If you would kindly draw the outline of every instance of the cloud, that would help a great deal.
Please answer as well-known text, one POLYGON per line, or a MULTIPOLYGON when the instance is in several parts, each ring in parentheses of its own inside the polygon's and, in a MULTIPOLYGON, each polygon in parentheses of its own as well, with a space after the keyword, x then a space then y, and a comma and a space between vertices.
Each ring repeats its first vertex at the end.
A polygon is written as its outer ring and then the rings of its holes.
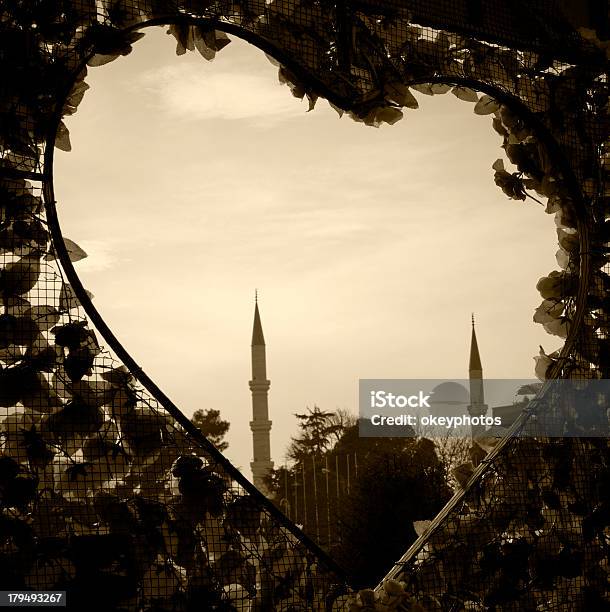
POLYGON ((79 245, 88 255, 88 257, 76 263, 77 272, 83 272, 86 274, 97 272, 101 272, 111 268, 116 265, 117 257, 115 246, 110 242, 99 240, 80 240, 79 245))
POLYGON ((246 120, 259 127, 266 127, 289 119, 306 111, 306 104, 293 97, 287 87, 281 85, 265 74, 245 71, 240 69, 227 72, 206 64, 205 69, 200 65, 171 66, 147 72, 140 78, 140 82, 155 98, 154 104, 161 110, 176 118, 187 120, 246 120))

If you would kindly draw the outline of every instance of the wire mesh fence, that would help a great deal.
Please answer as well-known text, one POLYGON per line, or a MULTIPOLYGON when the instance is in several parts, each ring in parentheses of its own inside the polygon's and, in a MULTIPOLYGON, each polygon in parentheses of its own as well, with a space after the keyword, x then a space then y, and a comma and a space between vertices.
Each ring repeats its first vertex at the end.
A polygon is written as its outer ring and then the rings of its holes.
MULTIPOLYGON (((177 51, 196 50, 208 60, 228 42, 225 32, 237 34, 269 53, 280 66, 280 79, 313 107, 319 94, 367 125, 393 123, 418 104, 410 89, 430 96, 449 92, 491 118, 516 173, 494 163, 496 184, 513 200, 540 196, 558 224, 558 268, 537 285, 544 300, 535 315, 548 331, 567 339, 562 351, 538 357, 537 372, 543 378, 608 378, 608 203, 607 45, 591 27, 591 16, 577 3, 542 0, 514 5, 502 2, 333 2, 309 0, 157 1, 114 0, 0 1, 0 336, 0 402, 2 445, 0 460, 0 586, 13 589, 69 591, 68 607, 107 610, 324 610, 344 606, 345 580, 332 560, 271 506, 189 423, 133 362, 94 310, 73 269, 57 223, 53 185, 53 148, 70 149, 69 135, 61 117, 74 113, 86 90, 86 70, 128 53, 146 25, 167 24, 177 41, 177 51), (97 328, 116 357, 99 343, 97 328)), ((580 438, 570 440, 515 436, 497 445, 478 467, 472 466, 473 478, 389 574, 395 581, 359 598, 357 605, 400 606, 415 596, 427 610, 599 610, 608 608, 607 558, 609 456, 606 438, 589 439, 584 429, 580 438)), ((539 398, 514 430, 532 429, 534 410, 554 412, 561 401, 539 398)), ((575 407, 557 416, 570 423, 575 407)), ((600 412, 606 412, 608 398, 600 398, 600 412)))
POLYGON ((341 540, 341 530, 339 513, 344 500, 349 497, 358 478, 358 453, 331 453, 321 456, 313 454, 290 466, 284 466, 277 471, 274 500, 290 520, 298 525, 326 551, 332 551, 341 540))

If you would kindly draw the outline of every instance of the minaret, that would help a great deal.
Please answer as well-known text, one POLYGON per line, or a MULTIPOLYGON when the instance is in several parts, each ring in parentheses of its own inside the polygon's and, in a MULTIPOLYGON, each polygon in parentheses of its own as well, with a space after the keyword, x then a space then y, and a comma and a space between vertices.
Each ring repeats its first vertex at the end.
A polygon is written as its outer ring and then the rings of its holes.
POLYGON ((252 379, 249 384, 252 395, 252 402, 253 420, 249 423, 253 436, 253 460, 250 464, 253 476, 253 483, 261 492, 267 495, 268 491, 264 484, 263 477, 273 469, 270 451, 270 432, 272 423, 268 417, 268 391, 271 385, 266 375, 266 349, 258 307, 257 294, 255 294, 255 308, 251 348, 252 370, 252 379))
MULTIPOLYGON (((472 329, 469 368, 470 398, 470 403, 468 410, 470 416, 484 416, 487 412, 488 407, 484 401, 484 393, 483 374, 481 362, 475 330, 474 312, 472 315, 472 329)), ((486 427, 482 426, 472 426, 471 430, 473 438, 484 431, 486 427)))

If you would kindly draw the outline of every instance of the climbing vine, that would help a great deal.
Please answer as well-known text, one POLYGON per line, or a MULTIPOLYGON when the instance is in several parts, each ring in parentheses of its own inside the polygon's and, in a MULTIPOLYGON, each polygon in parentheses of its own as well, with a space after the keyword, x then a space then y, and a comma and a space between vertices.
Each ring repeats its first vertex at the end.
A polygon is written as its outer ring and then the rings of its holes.
MULTIPOLYGON (((413 91, 428 95, 451 93, 491 118, 512 169, 495 160, 489 175, 509 198, 540 207, 556 217, 559 266, 536 285, 543 299, 533 318, 550 333, 566 339, 563 349, 547 356, 541 348, 536 364, 537 377, 604 378, 609 373, 608 233, 608 44, 588 29, 577 34, 583 62, 556 60, 551 50, 523 51, 475 37, 418 25, 406 9, 346 8, 345 3, 299 0, 72 0, 23 2, 0 0, 0 294, 3 308, 0 317, 0 580, 9 588, 68 589, 74 609, 95 606, 105 610, 321 610, 349 606, 361 610, 553 610, 600 609, 607 604, 608 448, 606 439, 512 439, 487 448, 482 442, 459 493, 382 585, 349 599, 340 569, 283 517, 199 434, 136 365, 98 316, 71 265, 87 255, 58 231, 53 186, 53 147, 69 152, 72 146, 63 118, 74 113, 87 90, 87 70, 129 54, 148 24, 168 23, 179 55, 195 50, 209 61, 230 41, 225 31, 243 36, 266 51, 278 65, 280 79, 313 110, 319 97, 326 97, 339 113, 370 126, 395 123, 418 104, 413 91), (97 329, 125 366, 99 343, 97 329)), ((521 422, 524 428, 536 410, 555 409, 542 398, 521 422)))

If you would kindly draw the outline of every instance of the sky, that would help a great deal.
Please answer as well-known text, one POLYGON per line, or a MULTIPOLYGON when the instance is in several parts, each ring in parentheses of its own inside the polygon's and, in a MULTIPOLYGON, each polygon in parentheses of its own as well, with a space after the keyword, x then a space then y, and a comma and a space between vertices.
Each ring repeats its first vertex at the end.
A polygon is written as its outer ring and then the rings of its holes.
POLYGON ((471 314, 474 310, 485 378, 531 378, 539 344, 549 353, 562 344, 531 319, 541 299, 534 285, 557 266, 555 221, 536 203, 509 200, 494 184, 492 164, 504 151, 488 117, 475 116, 472 105, 449 94, 431 97, 415 93, 421 108, 407 111, 401 122, 376 129, 341 117, 322 99, 311 113, 277 78, 277 70, 259 50, 236 38, 210 63, 194 52, 177 58, 174 39, 161 28, 150 28, 131 54, 104 66, 89 69, 89 89, 76 115, 67 118, 73 152, 56 151, 55 188, 62 233, 85 249, 90 257, 74 264, 101 314, 133 357, 188 417, 197 409, 216 408, 230 423, 228 457, 250 477, 251 452, 250 345, 256 287, 266 342, 273 460, 283 464, 285 449, 298 424, 294 415, 316 405, 325 410, 356 410, 359 378, 467 378, 471 314))

